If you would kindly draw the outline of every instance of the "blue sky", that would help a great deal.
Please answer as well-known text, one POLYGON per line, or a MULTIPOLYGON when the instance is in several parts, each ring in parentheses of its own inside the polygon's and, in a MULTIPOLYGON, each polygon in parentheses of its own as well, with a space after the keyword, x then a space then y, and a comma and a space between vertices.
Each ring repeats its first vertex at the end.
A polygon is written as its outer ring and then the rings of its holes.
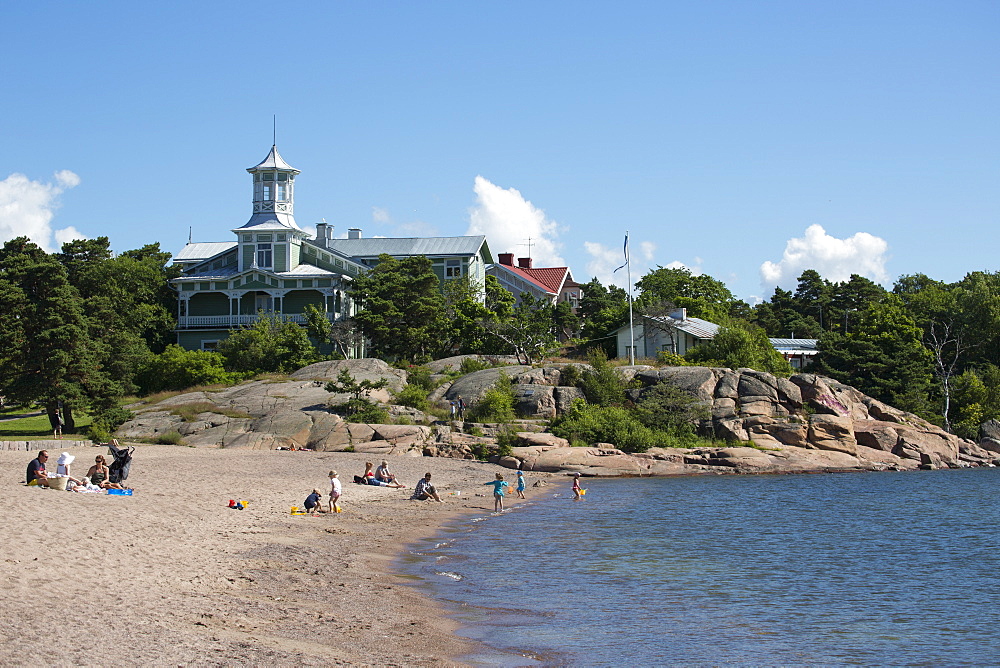
POLYGON ((117 251, 156 241, 173 253, 181 249, 192 227, 194 241, 224 241, 250 217, 251 180, 244 170, 265 158, 272 141, 272 116, 277 115, 277 145, 284 158, 302 172, 296 183, 295 220, 307 231, 324 218, 341 234, 360 226, 366 236, 487 234, 493 251, 527 255, 529 237, 536 266, 568 264, 577 280, 625 281, 619 265, 624 231, 631 230, 633 279, 655 266, 683 266, 722 279, 740 298, 768 297, 777 283, 789 288, 805 267, 838 281, 855 271, 888 285, 900 275, 921 272, 951 282, 974 270, 998 271, 1000 200, 1000 38, 1000 2, 356 2, 296 3, 230 2, 43 2, 7 3, 0 52, 5 90, 0 138, 0 242, 23 233, 53 251, 67 237, 108 235, 117 251))

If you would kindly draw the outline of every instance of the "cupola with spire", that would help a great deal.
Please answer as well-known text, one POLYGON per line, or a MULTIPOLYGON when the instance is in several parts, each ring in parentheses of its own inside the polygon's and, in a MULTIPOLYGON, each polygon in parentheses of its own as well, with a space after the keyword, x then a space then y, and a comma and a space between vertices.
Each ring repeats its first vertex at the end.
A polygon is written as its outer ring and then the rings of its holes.
POLYGON ((294 219, 294 178, 301 172, 284 161, 274 144, 263 162, 245 170, 253 176, 253 213, 250 219, 241 229, 263 226, 273 227, 275 223, 284 227, 301 231, 294 219))

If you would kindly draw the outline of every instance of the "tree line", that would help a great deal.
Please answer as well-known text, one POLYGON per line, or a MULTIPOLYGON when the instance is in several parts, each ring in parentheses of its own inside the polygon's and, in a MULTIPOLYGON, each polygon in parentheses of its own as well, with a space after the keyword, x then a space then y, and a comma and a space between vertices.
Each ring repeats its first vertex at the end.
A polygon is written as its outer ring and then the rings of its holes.
MULTIPOLYGON (((584 285, 576 313, 567 303, 548 304, 525 293, 517 299, 490 276, 480 285, 466 278, 447 280, 443 289, 426 256, 398 259, 383 255, 368 273, 356 278, 350 294, 359 310, 349 321, 333 322, 317 307, 306 307, 306 328, 264 312, 254 325, 234 331, 215 351, 187 351, 174 344, 176 295, 167 282, 180 273, 157 243, 114 255, 106 237, 65 243, 59 253, 47 253, 24 237, 8 241, 0 253, 0 394, 13 402, 42 405, 54 423, 58 412, 72 432, 75 410, 92 414, 96 431, 108 432, 129 416, 121 407, 124 397, 199 385, 230 384, 260 373, 285 373, 322 359, 345 357, 364 343, 367 355, 406 365, 457 354, 513 355, 528 365, 556 353, 585 357, 600 349, 609 357, 616 355, 614 331, 628 322, 629 297, 625 290, 594 279, 584 285)), ((888 290, 859 275, 835 284, 811 269, 802 273, 794 292, 777 288, 768 301, 752 306, 736 298, 720 280, 679 268, 656 267, 636 282, 635 313, 655 318, 678 308, 722 326, 716 337, 680 357, 669 350, 660 353, 658 363, 750 367, 785 375, 792 371, 766 338, 818 338, 819 353, 809 370, 836 378, 884 402, 916 413, 963 436, 975 437, 979 424, 1000 414, 1000 273, 975 272, 952 284, 920 274, 902 277, 888 290)))

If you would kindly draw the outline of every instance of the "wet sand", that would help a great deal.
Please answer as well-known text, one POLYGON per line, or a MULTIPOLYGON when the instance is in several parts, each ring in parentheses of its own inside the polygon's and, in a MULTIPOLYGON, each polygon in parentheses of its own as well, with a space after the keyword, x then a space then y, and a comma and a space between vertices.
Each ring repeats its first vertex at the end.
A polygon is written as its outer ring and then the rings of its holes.
MULTIPOLYGON (((0 665, 375 665, 430 666, 460 665, 458 658, 483 649, 453 634, 458 625, 445 617, 441 608, 390 571, 394 560, 411 542, 433 535, 443 524, 462 516, 492 511, 490 489, 482 485, 500 471, 512 480, 511 471, 485 463, 441 458, 389 457, 390 468, 408 488, 399 490, 352 484, 366 460, 378 462, 371 454, 202 449, 147 445, 137 448, 128 484, 136 489, 131 498, 24 487, 24 469, 35 453, 0 451, 0 470, 4 471, 0 588, 0 665), (336 469, 344 486, 343 513, 314 517, 288 514, 315 487, 328 499, 328 470, 336 469), (409 501, 413 485, 429 470, 441 494, 461 489, 460 497, 444 496, 445 503, 409 501), (250 501, 246 510, 229 510, 229 499, 250 501)), ((67 448, 77 458, 70 471, 79 478, 106 447, 67 448)), ((53 463, 60 451, 49 449, 53 463)))

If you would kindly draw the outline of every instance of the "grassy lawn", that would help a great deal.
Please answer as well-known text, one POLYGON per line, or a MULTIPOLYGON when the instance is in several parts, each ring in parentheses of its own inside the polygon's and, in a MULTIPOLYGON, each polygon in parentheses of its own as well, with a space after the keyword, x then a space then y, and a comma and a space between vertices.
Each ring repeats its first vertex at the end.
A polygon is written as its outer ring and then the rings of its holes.
MULTIPOLYGON (((41 415, 0 422, 0 440, 37 440, 54 438, 47 415, 41 415)), ((77 415, 76 420, 77 431, 81 432, 92 422, 89 415, 77 415)), ((0 416, 21 414, 34 411, 22 408, 0 410, 0 416)), ((81 434, 70 434, 64 430, 63 438, 68 439, 83 439, 81 434)))

